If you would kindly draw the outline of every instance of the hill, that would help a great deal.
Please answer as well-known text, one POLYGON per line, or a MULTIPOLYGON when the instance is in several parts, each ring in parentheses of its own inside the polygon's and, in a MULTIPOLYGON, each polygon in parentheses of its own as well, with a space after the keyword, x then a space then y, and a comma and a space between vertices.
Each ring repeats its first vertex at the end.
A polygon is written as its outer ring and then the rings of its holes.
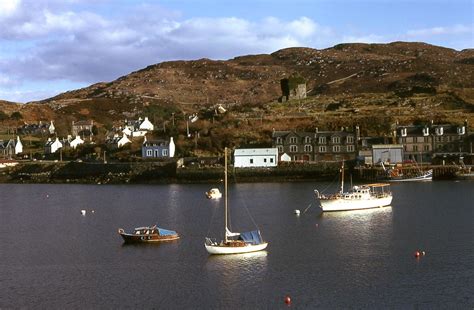
POLYGON ((460 51, 421 43, 394 42, 387 44, 340 44, 328 49, 288 48, 269 54, 243 56, 224 61, 204 59, 189 61, 174 61, 155 64, 107 83, 98 83, 82 89, 70 91, 42 101, 19 105, 0 102, 1 109, 12 113, 15 109, 21 113, 24 122, 56 120, 57 128, 66 132, 72 120, 93 119, 104 132, 116 121, 146 115, 158 126, 166 131, 163 135, 171 134, 180 138, 180 146, 211 153, 220 149, 223 143, 242 145, 253 143, 268 144, 270 130, 294 128, 311 130, 316 127, 329 129, 359 124, 365 134, 389 134, 391 125, 397 121, 401 123, 426 122, 433 120, 438 123, 459 123, 466 119, 472 124, 474 120, 474 49, 460 51), (307 81, 307 99, 278 103, 281 93, 280 79, 297 76, 307 81), (198 113, 200 120, 191 124, 190 132, 200 139, 186 139, 186 124, 183 120, 192 113, 198 113), (222 105, 228 112, 222 115, 214 114, 216 105, 222 105))

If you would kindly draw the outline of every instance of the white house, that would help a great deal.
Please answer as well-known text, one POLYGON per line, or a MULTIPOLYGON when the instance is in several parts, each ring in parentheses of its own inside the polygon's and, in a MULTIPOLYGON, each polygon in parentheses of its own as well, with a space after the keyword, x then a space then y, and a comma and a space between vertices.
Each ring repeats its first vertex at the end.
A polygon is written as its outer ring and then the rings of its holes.
POLYGON ((48 128, 50 134, 54 134, 55 132, 55 127, 53 123, 53 121, 51 121, 50 126, 48 128))
POLYGON ((117 142, 117 147, 119 148, 123 146, 128 143, 131 143, 130 139, 128 139, 127 135, 124 134, 117 142))
POLYGON ((278 159, 278 148, 258 148, 256 149, 236 149, 234 152, 234 167, 276 167, 278 159))
POLYGON ((154 125, 149 121, 148 117, 145 117, 143 121, 143 122, 140 123, 139 128, 141 130, 149 131, 153 131, 154 129, 154 125))
POLYGON ((57 137, 56 138, 53 142, 49 137, 45 145, 45 153, 48 154, 54 153, 59 149, 63 147, 62 143, 61 143, 57 137))
POLYGON ((18 154, 23 152, 23 146, 19 136, 17 136, 17 140, 15 144, 15 154, 18 154))
POLYGON ((78 146, 84 143, 84 140, 81 139, 79 135, 76 135, 75 139, 74 139, 69 143, 70 147, 72 147, 74 149, 78 146))

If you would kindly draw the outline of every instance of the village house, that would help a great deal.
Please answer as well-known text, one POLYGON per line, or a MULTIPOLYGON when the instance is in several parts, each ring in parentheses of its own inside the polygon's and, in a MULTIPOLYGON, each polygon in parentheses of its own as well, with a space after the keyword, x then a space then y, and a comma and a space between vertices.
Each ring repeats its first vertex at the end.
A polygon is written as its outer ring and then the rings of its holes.
POLYGON ((47 154, 51 154, 55 153, 60 149, 63 147, 63 143, 59 141, 59 140, 57 137, 53 140, 50 138, 49 137, 44 147, 44 153, 47 154))
POLYGON ((22 126, 16 129, 19 134, 26 135, 31 135, 44 134, 49 133, 49 127, 48 123, 44 123, 41 121, 37 124, 26 124, 26 123, 22 126))
POLYGON ((118 128, 118 130, 127 135, 133 138, 136 137, 142 137, 146 135, 149 131, 153 131, 154 129, 154 125, 149 121, 148 117, 143 118, 145 119, 140 118, 137 120, 125 120, 124 125, 123 127, 118 128))
POLYGON ((403 145, 404 151, 404 161, 431 162, 432 158, 436 157, 451 156, 463 156, 469 154, 469 150, 466 142, 469 135, 468 125, 466 121, 463 126, 446 124, 442 125, 435 125, 432 123, 429 125, 419 125, 397 126, 395 133, 397 142, 403 145))
POLYGON ((278 148, 251 148, 247 149, 234 149, 234 167, 276 167, 278 163, 278 148))
POLYGON ((10 158, 15 155, 19 154, 23 152, 23 145, 18 135, 16 139, 9 139, 8 141, 4 141, 0 140, 0 150, 4 158, 10 158))
POLYGON ((165 140, 161 139, 157 140, 147 140, 146 135, 142 147, 142 158, 169 158, 174 157, 175 150, 175 146, 174 141, 172 136, 169 142, 165 140))
POLYGON ((352 160, 356 158, 356 149, 357 141, 355 133, 343 130, 339 131, 318 131, 317 128, 315 132, 291 131, 273 131, 272 136, 272 143, 273 147, 277 148, 280 158, 285 155, 291 157, 291 161, 311 162, 330 161, 352 160))
POLYGON ((117 134, 113 135, 115 136, 109 138, 105 141, 106 145, 112 149, 115 149, 120 148, 129 143, 131 143, 131 140, 128 138, 126 134, 123 134, 121 137, 117 134))
POLYGON ((72 121, 72 136, 76 136, 89 137, 93 135, 93 131, 94 123, 92 120, 81 120, 79 121, 72 121))
POLYGON ((84 139, 83 141, 79 135, 75 135, 77 136, 69 142, 69 146, 74 149, 76 149, 79 145, 84 144, 84 139))

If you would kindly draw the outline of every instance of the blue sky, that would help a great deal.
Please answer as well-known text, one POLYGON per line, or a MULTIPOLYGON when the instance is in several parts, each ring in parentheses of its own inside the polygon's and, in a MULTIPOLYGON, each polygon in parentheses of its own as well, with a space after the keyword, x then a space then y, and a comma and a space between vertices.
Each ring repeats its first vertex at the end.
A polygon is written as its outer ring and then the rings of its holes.
POLYGON ((286 47, 301 46, 321 49, 345 42, 386 43, 396 41, 419 41, 460 50, 474 47, 474 0, 344 0, 294 0, 290 1, 250 0, 231 1, 189 0, 136 1, 132 0, 0 0, 0 99, 21 102, 44 99, 65 91, 80 88, 101 81, 110 81, 151 64, 169 60, 206 58, 217 59, 226 59, 249 54, 270 53, 286 47))

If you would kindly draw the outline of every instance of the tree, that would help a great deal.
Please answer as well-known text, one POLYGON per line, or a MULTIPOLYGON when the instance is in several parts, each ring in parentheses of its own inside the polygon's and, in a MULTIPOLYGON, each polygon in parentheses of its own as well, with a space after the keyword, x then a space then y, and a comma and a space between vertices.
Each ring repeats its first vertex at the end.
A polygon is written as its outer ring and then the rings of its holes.
POLYGON ((13 112, 10 116, 11 119, 14 120, 18 120, 23 119, 23 117, 21 113, 17 111, 15 112, 13 112))

